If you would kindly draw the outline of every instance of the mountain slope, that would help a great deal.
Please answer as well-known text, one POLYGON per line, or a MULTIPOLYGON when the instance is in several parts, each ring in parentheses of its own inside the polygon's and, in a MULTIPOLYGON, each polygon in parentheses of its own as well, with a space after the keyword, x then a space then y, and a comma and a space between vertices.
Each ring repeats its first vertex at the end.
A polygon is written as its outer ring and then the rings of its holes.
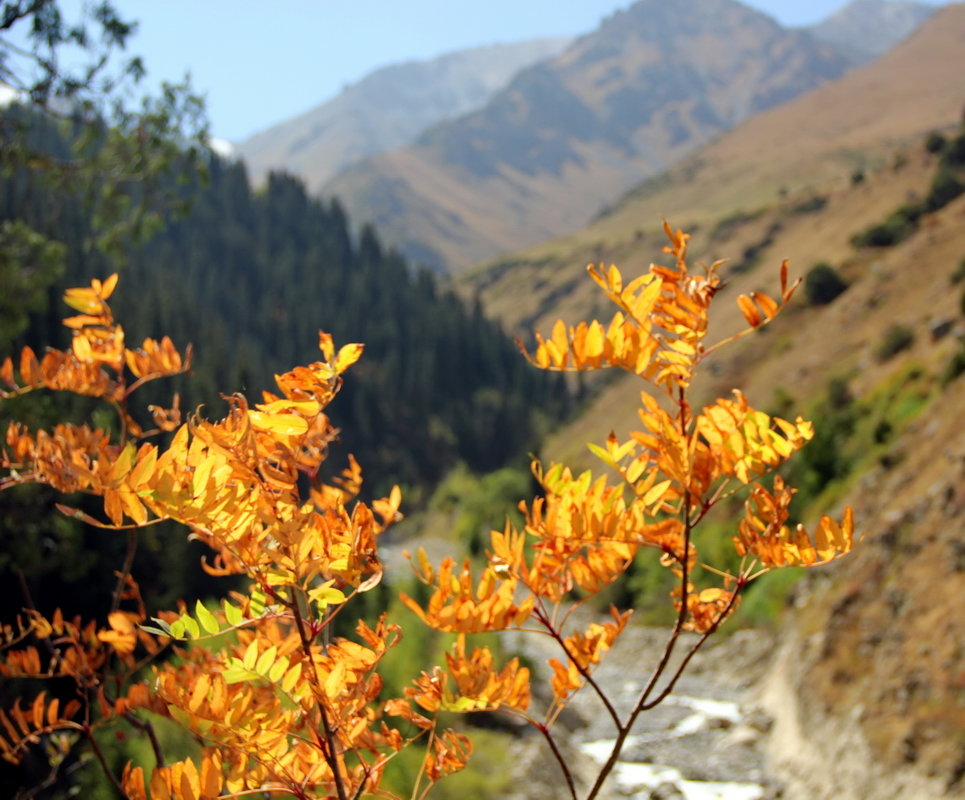
POLYGON ((673 163, 748 116, 782 102, 844 72, 848 63, 837 51, 802 32, 785 30, 770 18, 731 0, 692 0, 677 3, 643 0, 605 20, 596 31, 578 40, 561 55, 523 71, 482 110, 427 131, 414 146, 364 160, 327 183, 323 190, 341 197, 357 218, 375 222, 386 238, 414 258, 440 268, 458 269, 505 251, 518 248, 579 227, 606 202, 635 183, 673 163))
MULTIPOLYGON (((582 230, 476 267, 458 278, 466 294, 479 294, 488 310, 516 331, 551 322, 555 315, 582 316, 592 307, 592 293, 582 280, 583 267, 590 261, 612 260, 622 265, 647 262, 661 242, 661 219, 697 232, 691 251, 698 257, 710 259, 730 254, 739 261, 744 250, 769 238, 767 228, 776 221, 760 211, 782 203, 788 209, 815 196, 847 191, 854 179, 879 169, 886 180, 847 212, 854 216, 846 223, 856 228, 879 220, 905 199, 905 193, 918 190, 893 163, 897 149, 917 143, 929 130, 951 127, 960 116, 965 90, 961 79, 960 56, 965 50, 965 5, 957 4, 941 10, 908 39, 879 60, 773 110, 755 116, 667 172, 636 187, 604 215, 582 230), (521 293, 522 284, 535 289, 521 293)), ((815 260, 840 256, 831 236, 811 230, 788 241, 790 247, 782 252, 778 241, 757 250, 756 256, 779 258, 806 251, 815 260)), ((837 220, 828 223, 835 231, 843 225, 837 220)))
POLYGON ((817 38, 837 47, 853 58, 856 63, 864 63, 882 55, 913 32, 936 10, 934 6, 906 0, 853 0, 849 4, 820 22, 805 29, 817 38))
POLYGON ((345 88, 338 96, 300 115, 252 136, 236 148, 248 165, 254 182, 262 182, 270 169, 281 169, 298 175, 313 192, 346 165, 369 155, 410 144, 420 133, 440 121, 467 113, 481 106, 519 70, 561 51, 571 40, 567 38, 549 38, 456 51, 433 59, 386 66, 345 88))

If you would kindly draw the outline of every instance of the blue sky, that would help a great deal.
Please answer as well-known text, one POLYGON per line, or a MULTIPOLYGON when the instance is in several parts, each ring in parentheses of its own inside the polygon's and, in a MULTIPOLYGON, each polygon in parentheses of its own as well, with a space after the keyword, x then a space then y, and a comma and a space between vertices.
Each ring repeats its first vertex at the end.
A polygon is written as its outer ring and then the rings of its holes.
MULTIPOLYGON (((206 95, 213 135, 237 142, 256 132, 317 105, 379 66, 408 60, 429 58, 456 49, 543 36, 574 35, 589 32, 607 15, 632 3, 626 0, 365 0, 115 0, 116 7, 129 18, 141 21, 129 50, 144 56, 151 80, 177 80, 190 70, 194 87, 206 95)), ((788 27, 815 23, 845 4, 846 0, 745 0, 746 4, 764 11, 788 27)), ((65 8, 80 7, 80 0, 65 0, 65 8)))

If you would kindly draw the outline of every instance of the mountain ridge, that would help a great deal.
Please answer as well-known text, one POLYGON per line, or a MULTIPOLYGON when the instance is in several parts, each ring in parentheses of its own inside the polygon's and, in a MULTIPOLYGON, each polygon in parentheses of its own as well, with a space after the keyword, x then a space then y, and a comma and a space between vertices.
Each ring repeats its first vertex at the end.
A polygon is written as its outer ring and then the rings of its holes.
POLYGON ((409 256, 438 268, 459 269, 504 251, 517 249, 582 225, 600 207, 638 181, 657 172, 752 113, 781 102, 845 71, 849 64, 837 51, 803 32, 783 29, 770 17, 731 0, 692 0, 685 6, 642 0, 605 20, 597 30, 576 40, 564 53, 521 72, 481 110, 430 129, 413 146, 368 158, 342 172, 322 190, 340 196, 356 217, 374 222, 388 239, 409 256))
POLYGON ((409 144, 424 130, 439 121, 466 113, 481 105, 522 67, 558 52, 570 41, 570 37, 550 37, 514 43, 495 44, 455 51, 431 59, 413 60, 379 68, 343 89, 338 95, 292 118, 277 123, 236 145, 255 183, 262 183, 270 170, 282 168, 301 177, 310 191, 315 191, 334 174, 352 162, 369 155, 409 144))

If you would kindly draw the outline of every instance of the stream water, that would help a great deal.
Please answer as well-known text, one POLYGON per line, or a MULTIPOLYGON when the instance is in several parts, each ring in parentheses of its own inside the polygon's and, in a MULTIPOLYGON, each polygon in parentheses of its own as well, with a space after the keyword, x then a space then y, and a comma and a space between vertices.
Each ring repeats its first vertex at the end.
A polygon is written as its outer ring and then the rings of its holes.
MULTIPOLYGON (((671 694, 662 704, 639 717, 622 750, 620 758, 600 797, 604 800, 627 797, 636 800, 768 800, 780 796, 780 790, 767 773, 760 743, 771 721, 751 703, 751 691, 768 656, 770 644, 766 637, 747 631, 714 644, 695 658, 671 694)), ((641 628, 628 628, 595 674, 621 718, 625 718, 639 697, 651 663, 656 663, 667 632, 641 628)), ((612 719, 589 688, 584 688, 573 700, 563 748, 578 784, 589 785, 609 755, 616 739, 612 719)), ((561 778, 557 783, 546 769, 541 785, 532 784, 525 796, 531 800, 566 796, 561 778)))

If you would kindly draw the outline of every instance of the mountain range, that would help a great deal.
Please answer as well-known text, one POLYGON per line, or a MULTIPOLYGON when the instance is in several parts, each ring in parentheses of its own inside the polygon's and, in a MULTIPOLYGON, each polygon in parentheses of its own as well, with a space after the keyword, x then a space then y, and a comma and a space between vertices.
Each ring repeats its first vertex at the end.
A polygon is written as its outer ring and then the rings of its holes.
POLYGON ((436 124, 481 107, 522 68, 562 51, 570 41, 569 37, 540 39, 461 50, 426 61, 413 61, 380 68, 347 87, 333 99, 291 119, 280 122, 237 146, 255 183, 262 183, 271 169, 283 169, 302 178, 310 191, 316 191, 343 168, 364 157, 411 144, 422 132, 436 124))

